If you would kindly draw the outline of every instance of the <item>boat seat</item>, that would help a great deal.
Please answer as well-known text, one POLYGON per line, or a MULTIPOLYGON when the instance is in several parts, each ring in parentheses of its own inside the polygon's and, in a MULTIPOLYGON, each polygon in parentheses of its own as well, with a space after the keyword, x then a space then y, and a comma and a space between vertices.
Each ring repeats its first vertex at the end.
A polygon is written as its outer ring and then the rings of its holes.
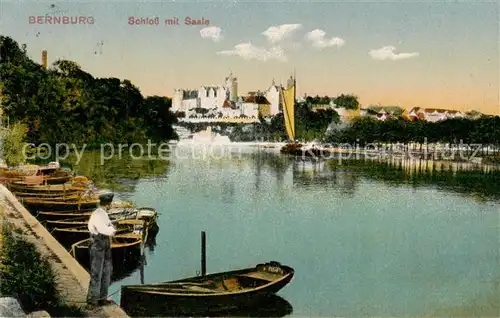
POLYGON ((248 277, 263 280, 271 282, 283 277, 282 275, 271 273, 260 271, 256 272, 250 272, 245 274, 241 274, 237 276, 248 277))
POLYGON ((190 286, 183 285, 185 288, 190 290, 202 292, 213 293, 218 292, 215 290, 206 288, 198 286, 188 285, 190 286))
POLYGON ((241 289, 241 286, 237 278, 228 278, 230 279, 226 279, 222 282, 225 288, 230 291, 237 290, 241 289))

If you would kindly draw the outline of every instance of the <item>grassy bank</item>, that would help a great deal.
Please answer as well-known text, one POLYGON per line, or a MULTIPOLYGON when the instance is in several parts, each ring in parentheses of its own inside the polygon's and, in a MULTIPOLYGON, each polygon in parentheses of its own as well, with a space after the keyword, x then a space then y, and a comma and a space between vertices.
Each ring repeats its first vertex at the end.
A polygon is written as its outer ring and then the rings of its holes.
POLYGON ((24 311, 28 313, 35 311, 46 310, 52 317, 83 317, 86 315, 78 307, 65 303, 57 290, 57 278, 47 258, 40 255, 35 245, 27 240, 22 234, 3 219, 1 238, 2 242, 2 249, 0 252, 0 293, 5 296, 11 296, 16 298, 21 304, 24 311))

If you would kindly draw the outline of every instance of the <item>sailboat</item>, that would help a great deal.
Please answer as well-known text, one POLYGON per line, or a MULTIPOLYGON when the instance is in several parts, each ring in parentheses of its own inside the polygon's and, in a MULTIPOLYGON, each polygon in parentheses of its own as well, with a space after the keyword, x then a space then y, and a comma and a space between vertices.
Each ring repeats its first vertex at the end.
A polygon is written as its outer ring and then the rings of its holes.
POLYGON ((281 148, 281 153, 293 153, 293 150, 302 148, 302 145, 295 142, 295 108, 296 80, 292 75, 287 82, 287 87, 285 90, 281 85, 281 94, 283 109, 284 120, 285 128, 288 138, 288 143, 281 148))
POLYGON ((316 147, 314 144, 310 145, 303 145, 295 141, 295 111, 296 89, 296 79, 294 73, 287 82, 287 89, 281 88, 281 92, 283 107, 284 120, 286 132, 290 141, 280 149, 280 153, 299 156, 313 157, 322 156, 322 150, 316 147))

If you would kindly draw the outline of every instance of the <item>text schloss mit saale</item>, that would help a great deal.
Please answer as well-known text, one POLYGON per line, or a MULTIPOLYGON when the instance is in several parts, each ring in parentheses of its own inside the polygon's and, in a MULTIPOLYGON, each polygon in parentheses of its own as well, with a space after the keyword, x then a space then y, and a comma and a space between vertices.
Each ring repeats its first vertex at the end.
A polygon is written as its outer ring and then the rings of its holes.
MULTIPOLYGON (((166 19, 161 22, 167 25, 190 25, 195 26, 202 25, 207 26, 210 24, 210 20, 203 17, 199 18, 195 18, 187 16, 182 20, 177 17, 173 17, 166 19)), ((128 18, 128 25, 159 25, 161 20, 159 17, 136 17, 132 16, 128 18)))

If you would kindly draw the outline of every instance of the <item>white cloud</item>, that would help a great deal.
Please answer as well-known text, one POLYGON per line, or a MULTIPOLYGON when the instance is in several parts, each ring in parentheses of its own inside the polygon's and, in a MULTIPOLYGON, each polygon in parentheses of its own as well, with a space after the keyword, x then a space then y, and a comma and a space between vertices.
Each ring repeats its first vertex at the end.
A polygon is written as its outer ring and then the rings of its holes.
POLYGON ((341 38, 337 37, 333 37, 329 40, 325 39, 325 35, 326 35, 325 31, 324 31, 320 29, 316 29, 306 34, 306 38, 310 41, 312 42, 312 46, 319 49, 336 46, 339 47, 343 46, 345 44, 345 40, 341 38))
POLYGON ((374 59, 379 60, 398 60, 411 58, 419 56, 419 52, 405 53, 395 53, 396 48, 393 46, 386 46, 379 49, 369 51, 369 55, 374 59))
POLYGON ((266 36, 269 42, 274 43, 278 42, 288 37, 295 31, 301 28, 301 24, 281 24, 283 25, 269 27, 267 30, 261 33, 262 35, 266 36))
POLYGON ((222 40, 223 38, 223 36, 221 34, 221 28, 214 26, 210 26, 212 27, 207 27, 200 30, 200 34, 202 38, 207 39, 211 39, 215 42, 218 42, 222 40))
POLYGON ((218 52, 216 53, 220 55, 235 56, 239 56, 244 59, 249 60, 254 59, 264 61, 275 59, 280 61, 285 62, 287 59, 282 48, 278 47, 273 47, 269 50, 262 48, 257 47, 250 43, 240 43, 242 44, 235 45, 233 50, 227 50, 218 52))

